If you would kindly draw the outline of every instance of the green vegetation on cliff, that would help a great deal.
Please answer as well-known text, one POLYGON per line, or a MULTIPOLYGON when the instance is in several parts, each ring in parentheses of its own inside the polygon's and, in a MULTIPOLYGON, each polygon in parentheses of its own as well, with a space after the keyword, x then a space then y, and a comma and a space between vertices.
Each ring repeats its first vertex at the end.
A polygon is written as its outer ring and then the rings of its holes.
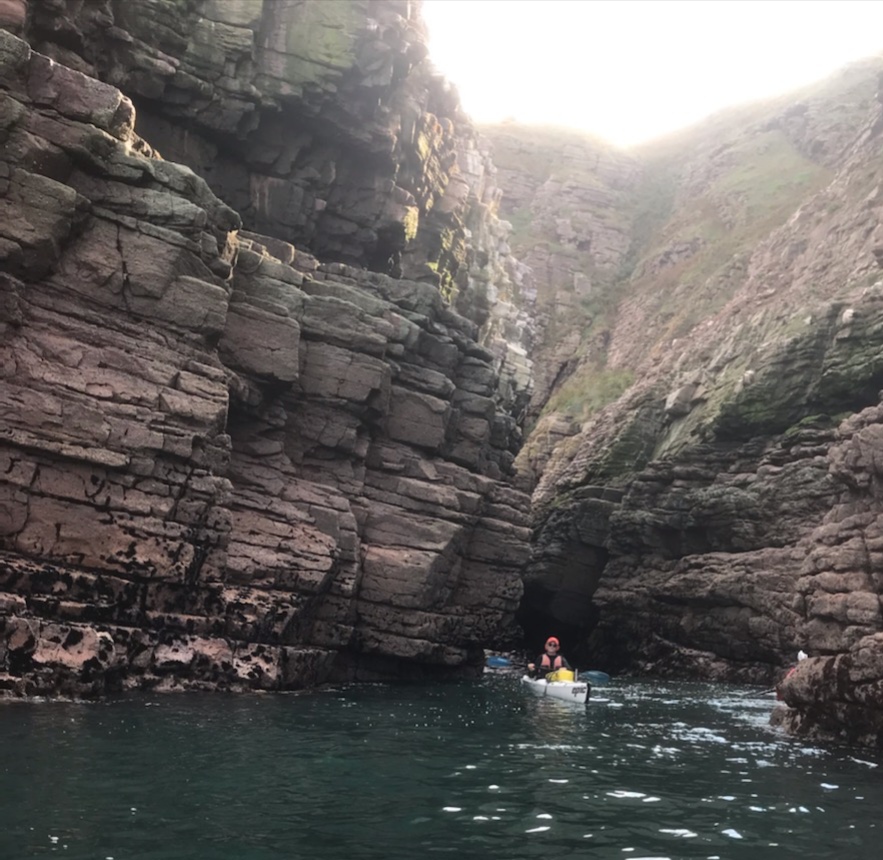
POLYGON ((579 372, 573 374, 555 391, 546 406, 546 411, 566 413, 580 419, 586 419, 592 414, 618 398, 634 382, 634 373, 628 369, 608 369, 596 366, 589 368, 581 368, 579 372))
MULTIPOLYGON (((501 213, 513 223, 512 248, 533 270, 536 292, 538 386, 531 414, 585 421, 582 438, 602 433, 607 442, 576 458, 589 482, 618 467, 631 472, 650 456, 664 456, 704 438, 735 439, 784 431, 811 413, 833 414, 866 403, 883 381, 881 363, 838 328, 837 294, 874 283, 873 263, 836 256, 815 248, 856 221, 880 173, 869 153, 862 181, 841 182, 837 174, 877 109, 875 93, 883 59, 871 59, 795 94, 724 111, 691 128, 625 153, 579 132, 505 124, 486 128, 506 192, 501 213), (638 402, 647 411, 640 458, 622 436, 632 423, 625 412, 638 402), (641 380, 651 381, 658 403, 630 393, 641 380), (607 416, 593 429, 591 418, 603 409, 607 416), (670 409, 663 407, 668 396, 684 398, 670 409), (612 456, 621 447, 630 455, 612 456)), ((534 440, 527 446, 536 462, 575 458, 577 446, 552 439, 544 456, 534 440)))
MULTIPOLYGON (((651 311, 659 324, 658 339, 684 337, 693 327, 719 310, 730 298, 744 276, 746 263, 757 244, 791 216, 803 201, 830 182, 833 171, 808 159, 780 129, 758 129, 714 148, 696 179, 684 178, 685 167, 667 160, 647 162, 645 184, 655 196, 664 198, 657 189, 673 194, 667 219, 635 233, 635 245, 643 241, 643 251, 620 285, 621 294, 639 297, 645 309, 651 311)), ((639 196, 634 212, 646 220, 647 199, 639 196)), ((663 207, 651 197, 651 206, 663 207)))
POLYGON ((320 80, 323 76, 323 69, 346 70, 352 65, 355 55, 353 48, 354 37, 359 27, 364 26, 364 22, 353 5, 346 3, 316 3, 302 5, 300 9, 300 19, 287 30, 287 46, 290 53, 287 59, 287 80, 304 82, 320 80), (297 64, 299 58, 304 64, 297 64))

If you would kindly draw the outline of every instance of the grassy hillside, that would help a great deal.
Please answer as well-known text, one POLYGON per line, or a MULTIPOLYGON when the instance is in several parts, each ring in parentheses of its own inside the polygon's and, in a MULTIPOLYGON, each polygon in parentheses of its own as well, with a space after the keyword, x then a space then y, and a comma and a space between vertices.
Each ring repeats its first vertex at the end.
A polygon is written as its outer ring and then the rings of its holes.
POLYGON ((549 416, 558 413, 583 422, 628 389, 642 374, 642 368, 668 351, 673 341, 688 337, 728 303, 747 277, 749 259, 757 246, 790 219, 801 206, 829 184, 872 109, 882 58, 873 58, 794 94, 724 111, 691 128, 625 152, 580 132, 544 127, 524 127, 506 123, 481 129, 491 140, 505 193, 502 212, 513 224, 512 246, 518 256, 542 270, 537 280, 537 312, 542 326, 537 362, 552 362, 554 382, 539 392, 534 414, 549 416), (578 240, 562 242, 560 219, 572 222, 578 240), (587 276, 591 289, 574 291, 579 274, 587 276))

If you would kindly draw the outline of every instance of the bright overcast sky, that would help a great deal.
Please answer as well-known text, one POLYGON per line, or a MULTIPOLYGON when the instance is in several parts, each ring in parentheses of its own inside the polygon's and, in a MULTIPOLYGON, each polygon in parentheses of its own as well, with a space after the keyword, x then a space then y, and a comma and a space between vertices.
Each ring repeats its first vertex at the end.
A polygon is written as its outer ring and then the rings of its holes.
POLYGON ((819 80, 846 63, 883 51, 883 3, 874 0, 497 0, 423 0, 424 17, 429 27, 431 56, 439 70, 457 85, 465 109, 480 123, 512 118, 522 123, 544 123, 582 128, 621 145, 641 142, 688 125, 721 108, 782 93, 819 80))

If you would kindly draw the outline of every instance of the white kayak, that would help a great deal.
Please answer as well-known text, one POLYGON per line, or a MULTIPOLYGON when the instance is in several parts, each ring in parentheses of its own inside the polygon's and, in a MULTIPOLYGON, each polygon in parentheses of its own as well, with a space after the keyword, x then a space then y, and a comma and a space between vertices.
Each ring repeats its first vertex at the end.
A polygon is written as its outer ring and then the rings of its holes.
POLYGON ((549 697, 565 701, 583 704, 587 701, 589 693, 589 686, 586 682, 576 681, 548 681, 544 678, 535 679, 525 675, 521 678, 522 682, 532 694, 542 697, 549 697))

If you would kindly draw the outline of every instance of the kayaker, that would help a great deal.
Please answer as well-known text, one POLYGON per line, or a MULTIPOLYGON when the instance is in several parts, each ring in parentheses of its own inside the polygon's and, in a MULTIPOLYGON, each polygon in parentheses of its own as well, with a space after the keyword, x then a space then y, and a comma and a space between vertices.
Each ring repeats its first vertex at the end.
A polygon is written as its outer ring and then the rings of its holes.
POLYGON ((559 653, 560 649, 560 644, 558 638, 551 636, 545 641, 544 651, 537 659, 535 663, 533 662, 527 665, 528 673, 530 677, 536 677, 562 668, 572 670, 572 668, 566 659, 559 653))

